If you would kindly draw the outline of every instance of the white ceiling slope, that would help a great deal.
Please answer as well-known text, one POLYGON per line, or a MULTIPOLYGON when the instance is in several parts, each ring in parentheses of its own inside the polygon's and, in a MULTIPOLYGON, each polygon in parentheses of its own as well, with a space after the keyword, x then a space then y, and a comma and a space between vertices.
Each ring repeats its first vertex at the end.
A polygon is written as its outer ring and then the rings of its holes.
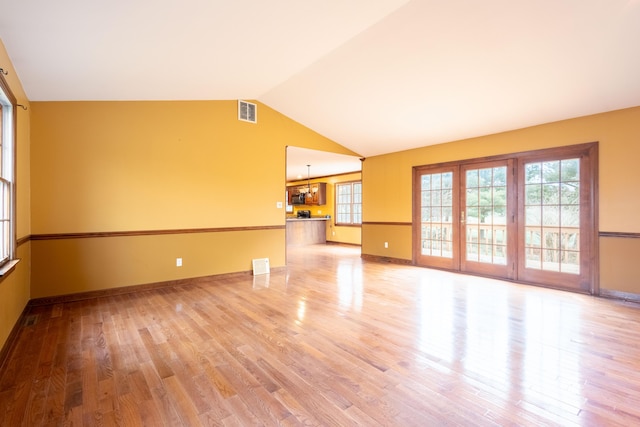
POLYGON ((362 166, 361 161, 358 157, 297 147, 291 146, 287 148, 286 157, 287 161, 286 178, 286 182, 304 180, 310 178, 325 177, 347 173, 360 171, 362 166))
POLYGON ((365 157, 596 113, 640 105, 640 0, 375 0, 276 1, 252 0, 150 0, 105 2, 77 0, 0 0, 0 34, 30 100, 145 100, 256 99, 365 157))
POLYGON ((0 0, 0 35, 18 72, 30 100, 150 100, 255 99, 325 55, 404 4, 408 0, 332 0, 317 2, 294 0, 136 0, 89 1, 83 0, 0 0))

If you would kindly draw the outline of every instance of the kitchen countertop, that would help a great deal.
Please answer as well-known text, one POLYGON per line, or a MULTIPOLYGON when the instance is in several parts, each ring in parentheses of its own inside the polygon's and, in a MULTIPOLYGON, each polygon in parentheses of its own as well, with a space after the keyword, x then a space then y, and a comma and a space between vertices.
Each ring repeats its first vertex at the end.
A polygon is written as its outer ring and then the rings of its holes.
POLYGON ((305 221, 322 220, 326 221, 331 219, 332 218, 321 217, 303 218, 291 217, 287 217, 286 220, 289 221, 305 221))
POLYGON ((326 234, 327 230, 331 225, 330 218, 326 218, 326 216, 319 216, 308 218, 298 218, 294 216, 286 218, 286 243, 289 245, 302 245, 321 244, 326 243, 326 234))

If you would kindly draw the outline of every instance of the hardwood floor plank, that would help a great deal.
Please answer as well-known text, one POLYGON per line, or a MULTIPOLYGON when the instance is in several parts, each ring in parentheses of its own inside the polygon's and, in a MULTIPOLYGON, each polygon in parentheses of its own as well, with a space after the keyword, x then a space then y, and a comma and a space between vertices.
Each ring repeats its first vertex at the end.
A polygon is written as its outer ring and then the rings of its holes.
POLYGON ((258 419, 252 411, 250 411, 245 402, 237 395, 230 397, 227 401, 232 415, 224 419, 223 422, 226 425, 255 426, 260 426, 265 425, 262 421, 258 419))
POLYGON ((83 351, 82 380, 81 384, 82 388, 82 401, 83 419, 101 419, 99 408, 100 402, 98 377, 97 376, 98 372, 94 352, 90 349, 87 350, 83 351))
POLYGON ((205 369, 205 373, 208 380, 210 381, 211 385, 215 387, 220 395, 225 399, 236 395, 237 393, 233 385, 226 378, 222 373, 217 366, 213 366, 207 362, 205 369))
POLYGON ((158 411, 154 402, 151 397, 150 400, 146 400, 137 403, 138 411, 141 423, 141 425, 146 426, 156 426, 169 425, 164 422, 163 419, 158 411))
POLYGON ((285 389, 282 388, 273 393, 274 397, 289 411, 298 422, 305 426, 319 426, 320 422, 313 415, 308 409, 285 389))
POLYGON ((312 426, 404 426, 445 425, 503 426, 640 425, 640 305, 408 266, 362 260, 356 247, 318 245, 289 252, 287 271, 274 272, 256 284, 251 276, 238 275, 128 294, 30 308, 25 325, 21 325, 0 377, 0 426, 106 425, 223 426, 271 425, 312 426))
POLYGON ((301 407, 305 409, 305 418, 310 417, 315 425, 345 425, 346 419, 341 408, 337 407, 331 402, 332 396, 328 396, 306 381, 296 372, 269 355, 265 353, 264 357, 258 360, 259 365, 285 389, 292 394, 283 394, 278 391, 278 395, 283 396, 289 396, 289 404, 293 399, 294 403, 293 407, 287 405, 286 402, 282 402, 289 411, 293 413, 300 412, 297 408, 301 407))
POLYGON ((174 361, 172 364, 174 366, 175 378, 181 385, 199 414, 210 411, 211 407, 206 398, 207 393, 198 387, 198 383, 194 382, 194 377, 190 375, 188 371, 184 369, 180 366, 176 366, 179 363, 174 361))
POLYGON ((199 425, 199 416, 197 408, 190 398, 183 385, 175 376, 170 376, 162 379, 162 382, 169 396, 171 404, 177 413, 183 425, 188 426, 199 425))
MULTIPOLYGON (((231 415, 225 402, 226 397, 217 392, 217 391, 207 375, 204 374, 193 379, 201 391, 202 389, 203 396, 209 404, 210 409, 202 414, 201 419, 214 419, 219 421, 231 415)), ((232 395, 226 396, 231 397, 232 395)))
POLYGON ((240 346, 232 353, 236 359, 247 371, 267 392, 272 393, 279 389, 280 386, 267 374, 255 364, 255 361, 250 360, 244 352, 248 350, 246 346, 240 346))
POLYGON ((140 368, 151 391, 152 398, 156 412, 166 426, 177 426, 182 425, 178 412, 171 399, 171 397, 167 392, 162 380, 158 375, 151 362, 147 362, 140 365, 140 368))
POLYGON ((631 413, 625 409, 619 410, 617 405, 602 404, 596 401, 586 401, 584 409, 580 410, 579 419, 582 425, 612 425, 633 426, 640 425, 640 417, 636 414, 631 413))
POLYGON ((83 425, 83 418, 82 409, 79 405, 66 411, 62 425, 77 426, 83 425))
MULTIPOLYGON (((54 364, 51 376, 49 380, 49 385, 47 393, 46 400, 43 411, 43 425, 55 424, 56 421, 62 419, 64 415, 64 393, 66 370, 61 366, 54 364)), ((60 349, 58 354, 64 354, 64 350, 60 349)), ((58 344, 59 349, 62 345, 58 344)))
POLYGON ((119 425, 131 426, 133 427, 138 426, 142 426, 142 417, 143 413, 138 408, 139 403, 140 403, 132 393, 118 395, 118 403, 117 408, 114 412, 116 417, 116 420, 119 425))
POLYGON ((173 376, 174 372, 171 367, 167 362, 169 357, 160 345, 156 345, 147 328, 141 328, 138 332, 144 344, 159 375, 163 379, 173 376))

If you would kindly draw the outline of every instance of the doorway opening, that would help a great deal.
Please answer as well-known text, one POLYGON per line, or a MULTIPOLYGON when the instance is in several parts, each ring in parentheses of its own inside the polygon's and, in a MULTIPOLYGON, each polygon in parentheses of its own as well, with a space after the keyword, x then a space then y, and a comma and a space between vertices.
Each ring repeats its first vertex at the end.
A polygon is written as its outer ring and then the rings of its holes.
POLYGON ((285 203, 287 247, 304 244, 331 243, 361 246, 362 170, 362 163, 359 157, 355 156, 291 146, 286 148, 286 170, 285 203))

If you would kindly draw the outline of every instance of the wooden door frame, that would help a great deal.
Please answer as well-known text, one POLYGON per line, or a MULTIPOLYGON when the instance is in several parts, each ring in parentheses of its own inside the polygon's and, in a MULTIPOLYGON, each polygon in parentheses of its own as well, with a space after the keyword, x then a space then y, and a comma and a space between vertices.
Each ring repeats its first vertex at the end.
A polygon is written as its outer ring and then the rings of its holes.
MULTIPOLYGON (((518 257, 518 279, 524 283, 534 283, 540 285, 596 295, 599 293, 598 242, 597 234, 598 230, 598 193, 597 189, 598 175, 598 143, 591 143, 546 150, 542 150, 525 157, 518 157, 518 179, 524 182, 524 163, 551 160, 563 160, 573 158, 580 158, 580 219, 581 229, 593 230, 593 232, 580 233, 580 268, 581 274, 577 276, 564 273, 526 269, 524 257, 518 257), (564 286, 557 285, 560 281, 564 286)), ((518 218, 524 218, 524 184, 518 187, 518 218)), ((518 223, 519 252, 523 249, 524 241, 525 223, 518 223)))
MULTIPOLYGON (((581 275, 580 286, 574 289, 564 287, 556 283, 542 282, 529 277, 525 279, 521 278, 528 275, 521 273, 524 267, 520 264, 523 257, 519 256, 513 278, 504 277, 501 279, 522 283, 545 287, 557 288, 595 295, 599 294, 599 247, 598 240, 599 178, 598 141, 587 143, 520 152, 426 165, 413 166, 412 213, 413 265, 445 269, 452 271, 461 272, 459 263, 451 268, 444 266, 428 266, 419 263, 421 218, 420 211, 420 185, 419 176, 426 171, 449 168, 458 168, 463 165, 501 160, 513 159, 516 164, 516 179, 519 180, 520 171, 517 169, 522 159, 530 159, 552 155, 584 158, 581 162, 581 183, 584 174, 589 174, 583 178, 588 180, 588 187, 581 196, 581 214, 586 215, 580 219, 585 221, 588 232, 580 237, 587 239, 584 247, 587 254, 583 254, 581 246, 581 271, 588 271, 588 274, 581 275), (583 200, 583 195, 588 198, 583 200)), ((520 182, 516 181, 518 188, 517 203, 516 207, 518 219, 522 217, 521 207, 520 182)), ((523 239, 519 230, 516 234, 516 246, 519 253, 523 245, 523 239)), ((460 211, 458 202, 458 208, 454 215, 459 224, 460 211)), ((486 274, 471 272, 464 273, 485 276, 486 274)), ((459 246, 456 253, 460 254, 459 246)), ((460 174, 458 169, 458 180, 460 174)))

